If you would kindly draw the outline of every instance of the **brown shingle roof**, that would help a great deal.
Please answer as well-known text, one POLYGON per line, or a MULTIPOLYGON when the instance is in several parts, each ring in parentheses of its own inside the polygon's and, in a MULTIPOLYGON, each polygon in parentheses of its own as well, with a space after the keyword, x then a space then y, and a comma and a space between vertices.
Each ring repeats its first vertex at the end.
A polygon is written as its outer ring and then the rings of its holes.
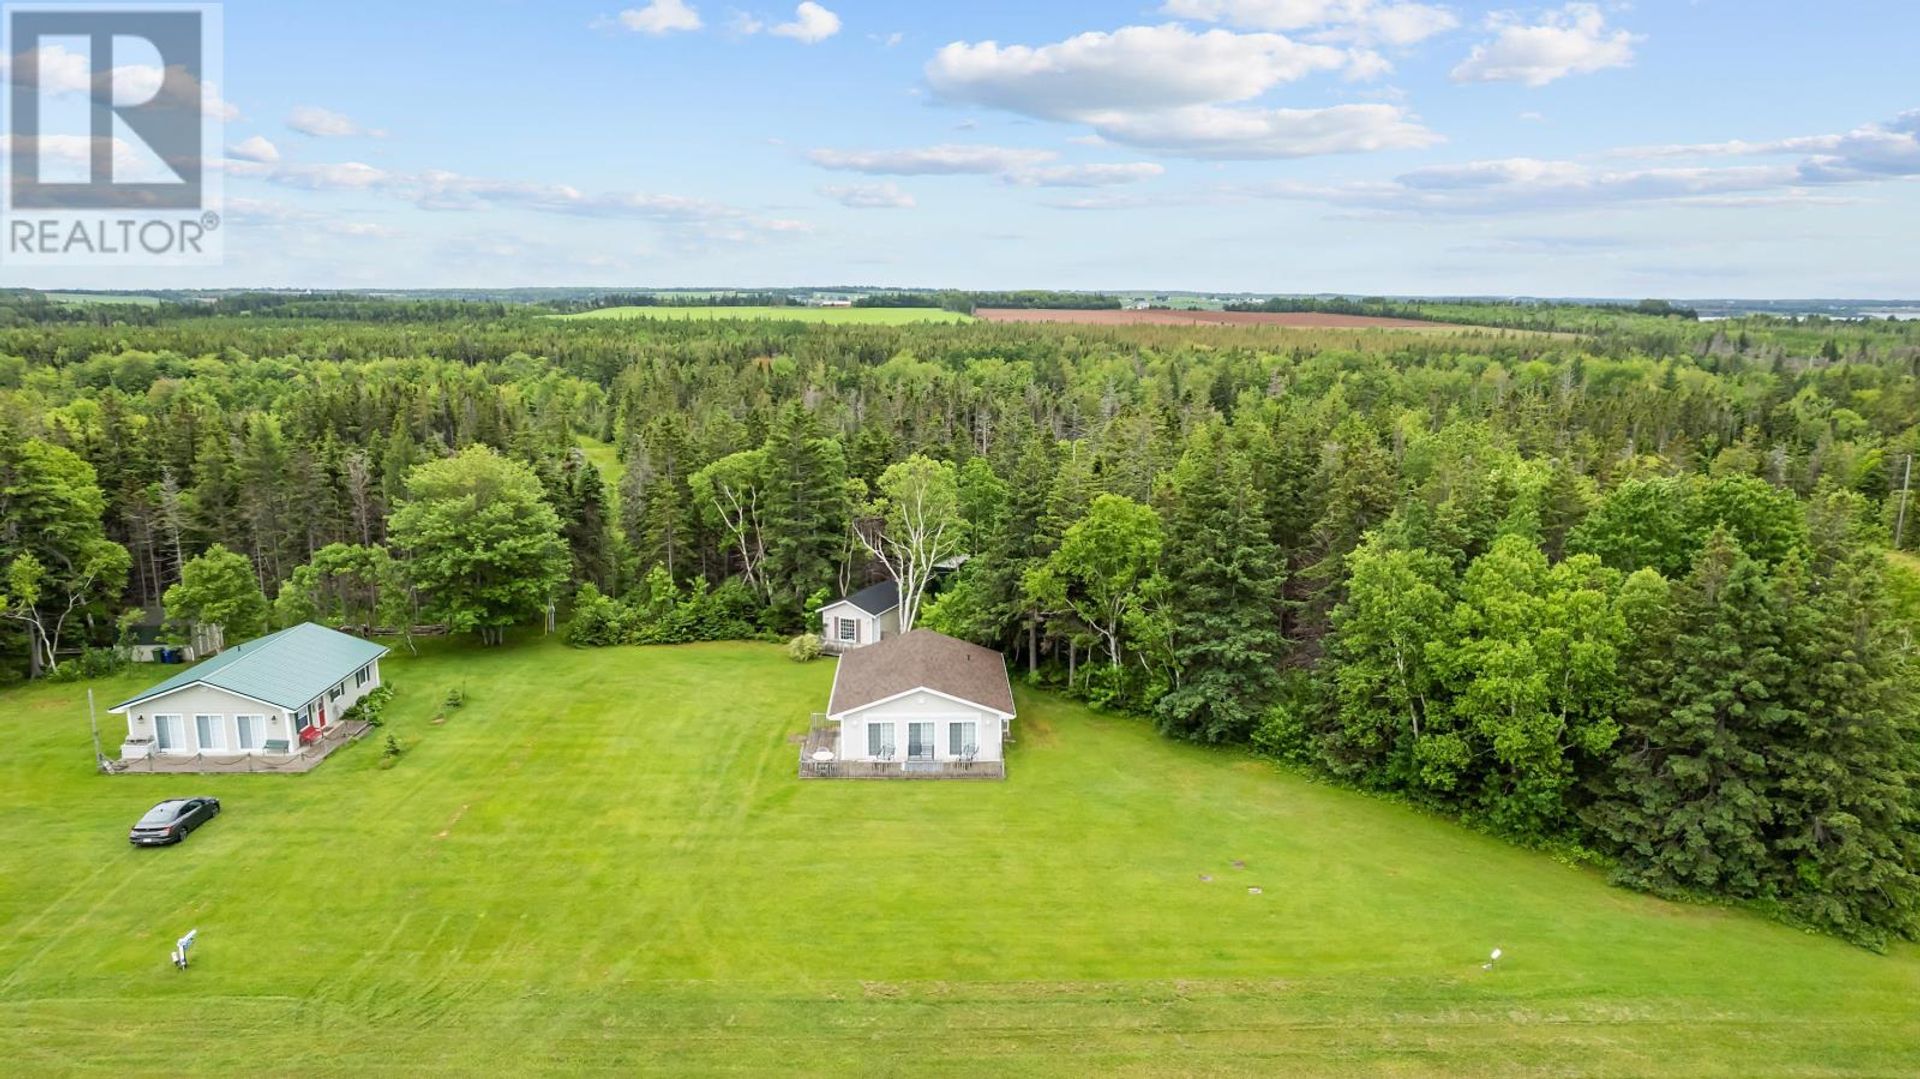
POLYGON ((827 714, 836 716, 915 689, 926 688, 1009 715, 1015 711, 1004 659, 999 653, 930 630, 918 629, 847 653, 841 657, 827 714))

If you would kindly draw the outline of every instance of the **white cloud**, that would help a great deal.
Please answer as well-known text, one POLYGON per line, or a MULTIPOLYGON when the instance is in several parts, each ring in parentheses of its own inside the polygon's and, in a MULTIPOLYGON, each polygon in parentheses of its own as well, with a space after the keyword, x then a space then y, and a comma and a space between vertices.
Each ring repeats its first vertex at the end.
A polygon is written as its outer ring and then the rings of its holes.
POLYGON ((339 235, 360 238, 391 239, 402 235, 399 231, 388 226, 366 222, 339 222, 329 226, 327 230, 339 235))
POLYGON ((1384 61, 1374 52, 1300 43, 1277 33, 1243 34, 1217 29, 1200 32, 1169 24, 1084 34, 1044 47, 955 42, 941 49, 925 68, 929 85, 943 99, 1001 109, 1039 119, 1083 123, 1107 141, 1181 155, 1214 158, 1268 158, 1433 145, 1439 139, 1396 105, 1357 105, 1308 110, 1238 106, 1280 85, 1326 71, 1367 78, 1383 70, 1384 61))
POLYGON ((882 209, 911 208, 916 205, 914 198, 891 182, 872 184, 830 185, 818 189, 822 195, 834 199, 847 207, 857 209, 882 209))
POLYGON ((1633 61, 1635 44, 1642 39, 1628 31, 1609 29, 1600 7, 1592 3, 1569 3, 1563 9, 1544 13, 1538 23, 1527 24, 1506 13, 1490 16, 1487 25, 1496 37, 1473 48, 1469 56, 1452 70, 1451 77, 1458 82, 1517 81, 1536 88, 1570 75, 1628 66, 1633 61))
POLYGON ((808 232, 812 226, 801 220, 764 217, 744 209, 698 197, 635 191, 586 193, 571 185, 470 176, 446 170, 430 169, 408 173, 394 172, 357 162, 314 164, 267 164, 230 160, 226 166, 231 175, 300 190, 375 194, 405 200, 422 210, 475 212, 506 208, 579 217, 640 220, 655 223, 678 237, 710 241, 743 242, 771 235, 808 232))
POLYGON ((911 175, 1000 174, 1054 160, 1058 156, 1054 151, 979 145, 944 144, 930 147, 893 150, 852 150, 816 149, 809 152, 808 159, 818 167, 877 175, 911 175))
POLYGON ((361 191, 385 188, 396 182, 395 174, 361 162, 309 164, 250 164, 242 162, 229 162, 226 168, 230 174, 246 178, 259 178, 283 186, 315 191, 361 191))
POLYGON ((1374 42, 1399 47, 1411 45, 1458 26, 1458 19, 1446 8, 1420 3, 1395 3, 1372 0, 1167 0, 1161 11, 1179 18, 1222 23, 1245 29, 1280 31, 1310 31, 1317 39, 1374 42))
POLYGON ((1920 178, 1920 110, 1883 124, 1868 124, 1842 134, 1794 137, 1767 142, 1744 141, 1631 148, 1615 151, 1609 156, 1647 158, 1793 157, 1799 160, 1770 163, 1708 164, 1607 167, 1576 161, 1519 158, 1479 161, 1415 169, 1390 180, 1323 186, 1289 181, 1236 189, 1238 194, 1323 202, 1339 206, 1392 213, 1495 214, 1644 203, 1665 203, 1724 208, 1794 205, 1829 205, 1853 201, 1832 188, 1920 178))
POLYGON ((270 164, 280 161, 280 152, 272 142, 259 135, 255 135, 227 148, 227 156, 244 161, 270 164))
POLYGON ((1444 141, 1440 136, 1414 121, 1403 107, 1385 104, 1350 104, 1317 109, 1268 109, 1195 106, 1181 109, 1110 117, 1096 127, 1110 141, 1192 157, 1211 159, 1284 159, 1333 154, 1426 148, 1444 141))
POLYGON ((1132 163, 1065 165, 1024 169, 1006 174, 1005 180, 1009 183, 1025 186, 1061 187, 1101 187, 1132 183, 1157 177, 1165 173, 1165 168, 1157 163, 1132 163))
POLYGON ((1790 137, 1766 142, 1735 140, 1717 143, 1635 147, 1614 151, 1612 156, 1648 158, 1752 156, 1801 156, 1796 172, 1803 182, 1821 184, 1859 182, 1879 179, 1920 177, 1920 108, 1884 123, 1863 125, 1841 134, 1790 137))
MULTIPOLYGON (((178 67, 166 69, 144 63, 114 66, 109 77, 115 104, 127 106, 160 100, 164 90, 174 101, 198 93, 202 115, 223 121, 231 121, 240 117, 240 110, 222 97, 217 85, 212 83, 196 84, 195 77, 178 67)), ((38 87, 50 97, 85 94, 91 91, 92 70, 90 58, 58 44, 37 47, 38 87)), ((11 71, 15 65, 15 57, 0 54, 0 71, 11 71)))
POLYGON ((1343 69, 1353 58, 1345 49, 1296 42, 1279 34, 1239 34, 1217 29, 1197 33, 1175 24, 1079 34, 1064 41, 1039 47, 957 42, 942 47, 926 67, 926 77, 934 91, 947 100, 982 105, 1044 119, 1081 120, 1091 114, 1164 109, 1196 104, 1248 100, 1282 83, 1296 81, 1312 73, 1343 69))
POLYGON ((617 24, 629 31, 657 36, 673 33, 700 30, 703 23, 697 11, 683 0, 651 0, 644 7, 622 10, 617 17, 617 24))
MULTIPOLYGON (((0 140, 11 142, 12 152, 22 154, 32 149, 43 162, 69 168, 86 169, 90 164, 94 147, 104 141, 110 156, 112 175, 119 182, 173 183, 184 177, 195 161, 191 155, 184 160, 156 157, 144 144, 138 148, 118 136, 99 141, 87 135, 53 134, 34 137, 0 134, 0 140)), ((202 162, 202 168, 211 163, 202 162)))
POLYGON ((796 6, 793 20, 772 27, 769 32, 776 36, 788 37, 806 44, 816 44, 838 33, 841 28, 841 21, 838 15, 813 0, 804 0, 796 6))
POLYGON ((317 138, 336 137, 385 137, 386 131, 364 127, 342 113, 316 106, 299 106, 290 111, 285 124, 296 132, 317 138))

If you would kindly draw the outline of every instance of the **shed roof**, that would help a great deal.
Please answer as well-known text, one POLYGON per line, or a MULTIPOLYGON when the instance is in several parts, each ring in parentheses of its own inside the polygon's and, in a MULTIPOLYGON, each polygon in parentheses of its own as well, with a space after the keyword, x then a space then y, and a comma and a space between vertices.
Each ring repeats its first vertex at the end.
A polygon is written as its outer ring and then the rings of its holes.
POLYGON ((312 623, 303 623, 225 650, 108 709, 117 712, 130 706, 190 685, 203 684, 291 710, 300 708, 375 659, 387 653, 387 647, 312 623))
POLYGON ((898 582, 891 580, 886 580, 864 588, 833 602, 850 604, 871 615, 878 615, 893 609, 899 605, 898 582))
POLYGON ((1004 658, 998 652, 922 628, 847 652, 840 660, 828 709, 829 716, 838 716, 914 690, 927 689, 1010 716, 1015 710, 1004 658))

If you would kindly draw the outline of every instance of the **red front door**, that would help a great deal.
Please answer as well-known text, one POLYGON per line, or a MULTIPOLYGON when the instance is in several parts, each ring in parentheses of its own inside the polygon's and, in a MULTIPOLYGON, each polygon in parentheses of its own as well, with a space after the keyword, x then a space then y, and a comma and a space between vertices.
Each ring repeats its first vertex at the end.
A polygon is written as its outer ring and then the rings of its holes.
POLYGON ((327 723, 324 703, 319 703, 316 708, 316 725, 323 728, 327 723))

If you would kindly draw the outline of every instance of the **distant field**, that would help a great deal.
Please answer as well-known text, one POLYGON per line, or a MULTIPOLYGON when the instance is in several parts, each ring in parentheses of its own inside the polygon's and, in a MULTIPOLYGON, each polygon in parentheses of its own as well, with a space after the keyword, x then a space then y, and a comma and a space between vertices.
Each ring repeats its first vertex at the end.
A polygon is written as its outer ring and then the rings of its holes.
MULTIPOLYGON (((1167 742, 1146 725, 1020 687, 1008 782, 972 784, 798 781, 796 738, 829 694, 832 663, 795 664, 769 644, 577 649, 525 636, 497 649, 437 640, 383 665, 396 694, 384 730, 305 775, 99 776, 92 767, 85 694, 116 701, 154 678, 151 668, 91 682, 0 690, 0 1053, 9 1075, 752 1074, 1074 1076, 1920 1076, 1920 953, 1905 944, 1882 956, 1733 910, 1667 903, 1410 808, 1303 779, 1240 753, 1167 742), (223 799, 222 817, 176 849, 130 850, 126 828, 160 797, 205 793, 223 799), (167 965, 173 939, 199 928, 191 972, 167 965), (378 766, 387 733, 409 748, 394 768, 378 766), (456 685, 468 704, 435 721, 456 685), (1480 967, 1493 946, 1507 953, 1498 971, 1480 967)), ((111 750, 120 717, 100 716, 111 750)))
POLYGON ((1302 328, 1441 330, 1449 331, 1468 328, 1460 325, 1396 318, 1303 312, 1299 313, 1236 312, 1211 310, 1031 309, 980 308, 974 314, 983 321, 1007 323, 1054 322, 1105 325, 1241 326, 1272 326, 1302 328))
POLYGON ((53 292, 44 294, 47 300, 54 303, 75 304, 123 304, 141 306, 157 306, 160 301, 152 296, 128 294, 92 293, 62 293, 53 292))
POLYGON ((888 325, 929 322, 953 323, 970 321, 966 315, 938 308, 899 308, 853 307, 837 308, 746 306, 634 306, 606 308, 555 317, 565 319, 609 319, 718 320, 727 319, 793 321, 833 324, 888 325))

